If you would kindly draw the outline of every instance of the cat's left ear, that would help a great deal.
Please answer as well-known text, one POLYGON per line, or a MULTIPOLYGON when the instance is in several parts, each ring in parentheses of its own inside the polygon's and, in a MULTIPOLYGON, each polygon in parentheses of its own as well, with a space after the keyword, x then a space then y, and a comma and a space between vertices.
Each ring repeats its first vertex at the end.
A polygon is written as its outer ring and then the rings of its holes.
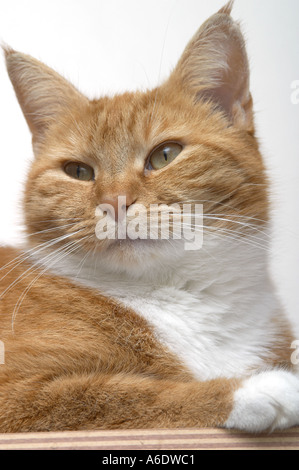
POLYGON ((233 2, 231 1, 216 14, 207 20, 189 43, 166 85, 176 88, 193 95, 196 101, 209 100, 225 113, 231 125, 252 132, 254 131, 252 98, 250 93, 249 84, 250 77, 248 61, 244 39, 239 26, 230 15, 233 2))
POLYGON ((33 137, 33 147, 36 153, 38 153, 39 145, 43 140, 48 128, 54 123, 65 113, 72 110, 75 106, 81 106, 88 103, 88 99, 81 94, 73 85, 53 70, 44 64, 30 56, 16 51, 8 47, 4 46, 7 69, 17 97, 33 137))

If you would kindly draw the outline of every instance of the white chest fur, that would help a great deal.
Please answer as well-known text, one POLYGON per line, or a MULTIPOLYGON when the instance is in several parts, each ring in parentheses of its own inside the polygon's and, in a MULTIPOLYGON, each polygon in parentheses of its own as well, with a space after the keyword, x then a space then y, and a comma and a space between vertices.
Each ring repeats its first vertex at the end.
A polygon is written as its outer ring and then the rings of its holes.
POLYGON ((262 357, 267 349, 274 345, 277 326, 271 319, 279 307, 267 276, 264 257, 259 249, 241 244, 221 246, 220 251, 214 250, 201 251, 197 254, 187 254, 176 269, 170 268, 171 275, 165 276, 165 269, 162 276, 158 271, 147 279, 143 276, 133 278, 123 273, 109 272, 100 261, 95 269, 93 260, 87 260, 78 273, 75 268, 79 263, 69 259, 55 265, 55 273, 66 276, 74 281, 92 288, 121 302, 146 319, 152 326, 158 339, 173 352, 187 366, 197 379, 206 380, 221 377, 235 377, 244 375, 247 371, 262 366, 262 357), (212 258, 208 253, 213 252, 212 258))
POLYGON ((251 369, 262 366, 262 356, 264 348, 270 347, 274 339, 274 332, 269 321, 269 315, 265 314, 276 308, 272 295, 264 292, 264 297, 249 303, 247 312, 240 315, 237 309, 245 306, 239 301, 232 305, 229 298, 223 300, 211 297, 207 292, 198 297, 191 293, 173 288, 162 288, 143 295, 125 296, 115 293, 114 297, 133 309, 153 325, 158 339, 180 358, 192 372, 197 379, 206 380, 221 377, 232 377, 241 376, 251 369))

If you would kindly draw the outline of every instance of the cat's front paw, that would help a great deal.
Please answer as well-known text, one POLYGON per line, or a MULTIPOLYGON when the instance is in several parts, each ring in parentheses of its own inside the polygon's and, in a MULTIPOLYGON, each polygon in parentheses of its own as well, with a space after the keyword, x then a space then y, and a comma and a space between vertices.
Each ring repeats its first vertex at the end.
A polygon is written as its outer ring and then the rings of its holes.
POLYGON ((299 379, 289 372, 283 371, 270 371, 253 376, 245 381, 242 386, 235 392, 233 409, 225 425, 226 428, 232 428, 242 430, 248 432, 255 432, 272 431, 278 429, 284 429, 299 425, 299 379))

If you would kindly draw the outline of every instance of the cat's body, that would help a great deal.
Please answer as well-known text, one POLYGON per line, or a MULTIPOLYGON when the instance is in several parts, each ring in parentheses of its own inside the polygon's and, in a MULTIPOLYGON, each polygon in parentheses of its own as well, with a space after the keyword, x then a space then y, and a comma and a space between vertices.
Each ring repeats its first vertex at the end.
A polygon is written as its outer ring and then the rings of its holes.
POLYGON ((230 18, 230 3, 207 22, 191 42, 169 80, 156 90, 89 101, 53 71, 28 56, 6 49, 8 70, 31 131, 36 158, 27 181, 24 205, 29 241, 23 254, 7 248, 0 249, 1 279, 0 307, 1 319, 0 340, 5 344, 5 365, 0 366, 0 432, 156 427, 228 426, 253 431, 288 427, 299 424, 299 381, 291 361, 292 331, 279 303, 267 271, 267 252, 269 243, 267 182, 254 133, 247 58, 239 26, 230 18), (117 196, 127 196, 127 215, 137 202, 148 209, 151 204, 203 203, 205 222, 203 248, 187 252, 183 240, 98 240, 95 235, 97 205, 104 202, 118 211, 117 196), (168 165, 166 152, 175 157, 168 165))
POLYGON ((197 380, 209 380, 223 377, 230 378, 243 377, 250 370, 257 370, 267 365, 288 365, 290 360, 291 330, 274 293, 274 289, 267 273, 265 258, 261 253, 261 247, 247 246, 241 241, 223 240, 220 248, 215 237, 206 235, 204 246, 207 252, 184 253, 183 259, 171 262, 169 268, 165 265, 155 271, 155 276, 140 273, 140 276, 131 278, 125 273, 111 273, 99 259, 95 267, 93 256, 88 257, 79 271, 80 259, 70 256, 55 264, 55 271, 77 284, 79 283, 114 299, 136 312, 152 326, 158 339, 188 367, 197 380))

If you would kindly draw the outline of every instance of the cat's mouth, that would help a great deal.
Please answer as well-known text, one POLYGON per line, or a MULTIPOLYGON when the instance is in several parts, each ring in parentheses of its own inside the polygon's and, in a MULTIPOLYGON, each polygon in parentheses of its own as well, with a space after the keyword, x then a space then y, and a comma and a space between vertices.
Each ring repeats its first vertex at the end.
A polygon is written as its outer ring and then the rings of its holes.
MULTIPOLYGON (((116 220, 102 212, 97 214, 99 217, 96 224, 95 233, 97 239, 103 243, 102 247, 110 252, 117 249, 121 251, 147 250, 152 251, 156 249, 168 247, 172 251, 183 246, 185 250, 196 250, 201 249, 203 241, 203 208, 202 204, 196 204, 194 208, 190 205, 186 205, 182 208, 179 204, 170 206, 164 205, 157 209, 148 211, 144 206, 142 211, 138 204, 138 216, 130 213, 130 208, 124 218, 116 220)), ((133 211, 133 205, 131 211, 133 211)))
POLYGON ((159 239, 155 240, 147 239, 133 239, 127 238, 120 240, 118 239, 111 241, 100 250, 99 257, 105 267, 117 271, 121 270, 135 276, 151 272, 154 273, 157 266, 167 266, 171 265, 183 257, 184 249, 184 245, 179 241, 173 241, 159 239))
POLYGON ((164 240, 160 240, 142 239, 133 239, 128 238, 124 239, 119 239, 111 241, 110 242, 109 246, 107 247, 107 251, 112 250, 118 249, 121 250, 135 249, 150 248, 154 248, 158 246, 159 244, 164 243, 164 244, 168 241, 164 240))

